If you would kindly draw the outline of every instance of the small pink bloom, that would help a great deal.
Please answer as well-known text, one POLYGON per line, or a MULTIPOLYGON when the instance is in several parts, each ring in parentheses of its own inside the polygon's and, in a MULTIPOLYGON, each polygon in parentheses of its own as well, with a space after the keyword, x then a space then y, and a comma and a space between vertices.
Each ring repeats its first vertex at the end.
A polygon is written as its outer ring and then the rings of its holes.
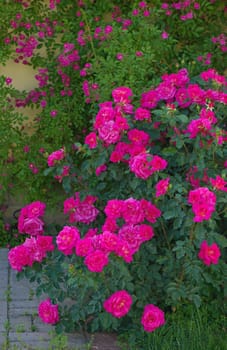
POLYGON ((76 255, 83 257, 85 257, 91 253, 94 252, 94 248, 93 244, 92 239, 91 237, 84 237, 83 239, 79 239, 77 242, 76 247, 76 255))
POLYGON ((38 312, 39 316, 44 323, 53 324, 55 324, 60 321, 59 320, 58 305, 56 305, 52 304, 50 299, 48 298, 40 303, 38 308, 38 312))
POLYGON ((127 224, 137 224, 142 222, 143 220, 144 222, 144 212, 142 206, 141 201, 137 200, 133 198, 130 198, 124 201, 123 200, 121 214, 127 224))
POLYGON ((199 222, 210 219, 212 214, 215 210, 216 202, 216 195, 206 187, 198 187, 198 188, 189 192, 188 201, 192 206, 192 210, 195 215, 193 219, 194 222, 199 222))
POLYGON ((214 189, 223 191, 227 192, 227 181, 225 181, 222 177, 218 175, 215 179, 211 178, 210 177, 210 182, 212 185, 214 189))
POLYGON ((135 120, 149 120, 149 122, 151 118, 151 114, 150 111, 144 108, 140 107, 136 109, 135 114, 135 120))
POLYGON ((168 39, 169 35, 166 31, 163 31, 161 35, 162 39, 168 39))
POLYGON ((30 149, 31 148, 27 145, 25 145, 23 149, 24 153, 29 153, 30 149))
POLYGON ((119 238, 119 239, 116 246, 115 250, 115 254, 118 256, 123 258, 126 263, 131 263, 133 260, 133 253, 134 253, 129 244, 126 240, 122 239, 119 238))
POLYGON ((127 87, 123 86, 116 88, 112 91, 112 96, 114 100, 115 103, 128 103, 130 101, 129 99, 132 95, 133 94, 131 89, 127 87))
POLYGON ((144 199, 141 200, 146 220, 150 222, 150 223, 154 223, 158 220, 156 219, 161 216, 161 212, 155 205, 148 201, 144 199))
POLYGON ((155 196, 158 197, 163 195, 167 192, 169 184, 170 178, 165 178, 167 179, 160 180, 155 186, 156 192, 155 196))
POLYGON ((68 203, 64 202, 64 212, 69 212, 70 214, 70 222, 81 222, 87 224, 89 224, 94 221, 99 213, 99 210, 95 208, 96 207, 92 204, 96 201, 97 197, 87 196, 82 202, 79 197, 79 196, 78 192, 76 195, 76 199, 74 201, 73 198, 68 199, 68 203))
POLYGON ((99 176, 101 173, 106 171, 107 167, 105 164, 100 165, 98 168, 97 166, 95 173, 96 171, 96 176, 99 176))
POLYGON ((116 248, 118 241, 118 235, 115 234, 109 231, 105 231, 100 235, 99 236, 99 243, 100 249, 106 253, 114 252, 116 248))
POLYGON ((56 165, 56 163, 63 159, 64 159, 65 155, 65 153, 64 149, 60 149, 58 150, 53 152, 48 156, 47 163, 49 167, 52 167, 56 165))
POLYGON ((52 110, 50 113, 51 117, 56 117, 58 113, 58 111, 56 110, 52 110))
POLYGON ((157 328, 158 328, 166 323, 165 322, 164 312, 156 306, 152 304, 149 304, 145 306, 141 321, 142 324, 145 331, 148 332, 152 332, 157 328))
POLYGON ((115 121, 111 120, 103 123, 103 125, 98 128, 98 132, 99 138, 103 141, 108 145, 116 143, 120 140, 121 134, 121 128, 117 124, 115 121))
POLYGON ((11 84, 12 80, 10 77, 7 77, 5 80, 6 84, 9 85, 11 84))
POLYGON ((33 218, 28 218, 24 219, 23 228, 23 233, 25 233, 29 234, 33 236, 35 236, 43 234, 44 231, 43 226, 44 224, 42 220, 37 217, 31 217, 33 218))
POLYGON ((204 264, 208 266, 211 264, 218 264, 219 257, 221 256, 221 253, 219 248, 217 244, 215 243, 213 243, 209 246, 206 240, 201 243, 199 254, 198 252, 198 257, 202 260, 204 264))
POLYGON ((120 318, 126 315, 129 311, 133 302, 131 295, 126 291, 124 290, 119 290, 111 295, 108 299, 105 300, 103 304, 104 308, 107 312, 112 314, 115 318, 120 318))
POLYGON ((97 147, 97 136, 95 132, 92 132, 88 134, 85 139, 85 144, 87 144, 91 150, 92 149, 93 149, 97 147))
POLYGON ((151 168, 151 155, 150 155, 146 153, 141 153, 137 155, 130 158, 129 165, 131 171, 134 172, 135 176, 144 180, 145 180, 153 174, 153 170, 151 168))
POLYGON ((91 272, 102 272, 104 268, 108 263, 108 255, 100 250, 95 250, 97 251, 92 252, 86 256, 84 263, 91 272))
POLYGON ((167 166, 168 165, 167 161, 159 156, 155 155, 154 155, 150 163, 150 164, 152 167, 152 171, 154 172, 164 170, 167 166))
POLYGON ((18 272, 22 271, 23 267, 28 266, 32 266, 33 262, 29 249, 23 245, 20 245, 13 248, 9 251, 8 256, 9 263, 12 269, 17 270, 18 272))
POLYGON ((59 233, 56 239, 56 241, 58 248, 63 254, 68 255, 72 254, 78 240, 79 240, 80 236, 80 234, 77 228, 69 226, 64 226, 62 230, 59 233))
POLYGON ((120 218, 122 214, 123 202, 122 200, 114 199, 108 201, 106 206, 104 210, 105 214, 111 219, 115 219, 120 218))

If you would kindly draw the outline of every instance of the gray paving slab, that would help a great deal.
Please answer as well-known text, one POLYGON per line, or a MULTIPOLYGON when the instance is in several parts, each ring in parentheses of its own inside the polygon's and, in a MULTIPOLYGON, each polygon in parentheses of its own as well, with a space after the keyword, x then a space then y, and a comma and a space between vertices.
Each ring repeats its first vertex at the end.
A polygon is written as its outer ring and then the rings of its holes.
POLYGON ((7 321, 7 304, 6 300, 4 303, 4 301, 0 301, 0 333, 3 332, 5 332, 7 321))
MULTIPOLYGON (((13 332, 9 334, 11 348, 15 347, 16 346, 18 350, 47 350, 52 342, 53 345, 53 341, 51 339, 51 334, 45 332, 21 333, 15 333, 13 332)), ((85 343, 85 338, 79 334, 75 333, 76 334, 68 334, 66 337, 67 344, 68 346, 67 350, 68 349, 74 350, 82 347, 85 343)), ((56 349, 57 350, 57 346, 56 349)))
POLYGON ((8 266, 8 255, 9 249, 3 248, 1 248, 0 251, 0 266, 8 266))
POLYGON ((0 349, 4 349, 5 341, 6 343, 6 338, 5 333, 0 332, 0 349))
POLYGON ((12 288, 11 289, 11 296, 12 300, 28 300, 32 298, 33 292, 34 287, 35 289, 35 284, 30 283, 27 279, 23 279, 19 281, 18 281, 16 276, 17 274, 17 272, 12 270, 10 272, 10 285, 14 287, 12 288))
MULTIPOLYGON (((6 300, 8 287, 8 270, 1 271, 0 269, 0 300, 6 300)), ((0 268, 1 270, 1 266, 0 268)))

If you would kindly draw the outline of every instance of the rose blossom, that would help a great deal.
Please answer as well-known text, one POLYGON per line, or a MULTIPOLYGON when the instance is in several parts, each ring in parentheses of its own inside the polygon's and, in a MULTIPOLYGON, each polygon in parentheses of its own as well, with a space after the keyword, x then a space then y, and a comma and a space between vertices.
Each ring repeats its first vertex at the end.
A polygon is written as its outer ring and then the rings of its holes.
POLYGON ((131 307, 133 301, 131 296, 127 291, 123 290, 119 290, 111 295, 109 298, 104 301, 103 305, 105 310, 110 313, 116 318, 120 318, 126 315, 129 311, 131 307))
POLYGON ((85 139, 85 144, 87 144, 91 150, 92 149, 93 149, 97 147, 97 137, 95 132, 92 132, 88 134, 85 139))
POLYGON ((9 251, 8 256, 9 263, 12 269, 17 270, 18 272, 22 271, 23 267, 26 266, 32 266, 33 260, 32 262, 32 258, 30 254, 30 250, 26 247, 24 245, 20 245, 13 248, 9 251))
POLYGON ((158 182, 155 186, 156 192, 155 196, 158 197, 163 195, 167 192, 169 184, 170 178, 165 178, 167 179, 163 179, 158 182))
POLYGON ((52 324, 56 324, 59 320, 58 305, 56 305, 52 304, 50 299, 48 298, 40 303, 38 308, 38 312, 39 316, 44 323, 52 324))
POLYGON ((78 256, 85 257, 91 253, 94 252, 94 248, 93 244, 92 239, 91 237, 86 237, 82 239, 80 239, 78 240, 76 246, 76 255, 78 256))
POLYGON ((108 258, 107 254, 106 254, 100 250, 97 250, 87 255, 84 262, 88 269, 92 272, 102 272, 104 267, 108 264, 108 258))
POLYGON ((144 180, 145 180, 153 174, 153 170, 151 168, 151 155, 150 155, 146 153, 142 153, 130 158, 129 165, 131 171, 135 173, 136 177, 140 178, 144 180))
POLYGON ((78 229, 74 227, 68 226, 64 226, 62 230, 59 233, 56 239, 56 241, 58 248, 63 254, 67 255, 72 254, 73 250, 75 247, 77 242, 80 237, 80 235, 78 229))
POLYGON ((207 242, 208 241, 203 241, 200 246, 200 250, 198 254, 198 257, 202 260, 204 264, 208 266, 211 264, 218 264, 219 257, 221 256, 221 253, 219 248, 217 244, 215 243, 213 243, 209 246, 207 242))
POLYGON ((48 166, 51 167, 55 166, 56 163, 61 160, 64 159, 65 155, 64 149, 60 149, 60 150, 55 151, 51 153, 48 157, 47 162, 48 166))
POLYGON ((33 236, 35 236, 43 234, 44 230, 43 228, 44 224, 42 220, 37 217, 31 217, 33 218, 28 218, 24 219, 23 226, 23 233, 25 233, 29 234, 33 236))
POLYGON ((149 304, 145 306, 141 321, 142 324, 145 331, 150 332, 152 332, 157 328, 165 324, 164 312, 156 306, 152 304, 149 304))

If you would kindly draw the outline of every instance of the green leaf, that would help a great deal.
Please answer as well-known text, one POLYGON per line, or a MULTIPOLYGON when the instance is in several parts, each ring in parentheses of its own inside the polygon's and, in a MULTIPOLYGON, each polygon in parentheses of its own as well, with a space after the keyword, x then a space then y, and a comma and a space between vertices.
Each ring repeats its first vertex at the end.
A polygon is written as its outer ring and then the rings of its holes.
POLYGON ((227 246, 227 238, 223 235, 217 233, 213 233, 212 235, 217 243, 223 248, 226 248, 227 246))

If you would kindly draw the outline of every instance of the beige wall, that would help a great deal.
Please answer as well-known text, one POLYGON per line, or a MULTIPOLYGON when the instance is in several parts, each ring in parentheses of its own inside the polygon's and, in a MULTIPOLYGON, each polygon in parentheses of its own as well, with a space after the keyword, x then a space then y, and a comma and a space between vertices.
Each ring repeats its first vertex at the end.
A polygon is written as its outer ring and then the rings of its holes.
MULTIPOLYGON (((12 60, 8 60, 5 66, 0 65, 0 75, 3 75, 12 79, 12 83, 13 87, 14 87, 20 91, 25 91, 23 90, 29 91, 33 89, 38 86, 38 83, 34 77, 36 73, 30 66, 21 64, 22 63, 16 63, 12 60)), ((33 129, 33 125, 32 121, 39 111, 38 109, 32 109, 28 107, 24 108, 19 108, 18 111, 22 113, 28 117, 28 120, 24 123, 25 131, 31 135, 33 129)))

